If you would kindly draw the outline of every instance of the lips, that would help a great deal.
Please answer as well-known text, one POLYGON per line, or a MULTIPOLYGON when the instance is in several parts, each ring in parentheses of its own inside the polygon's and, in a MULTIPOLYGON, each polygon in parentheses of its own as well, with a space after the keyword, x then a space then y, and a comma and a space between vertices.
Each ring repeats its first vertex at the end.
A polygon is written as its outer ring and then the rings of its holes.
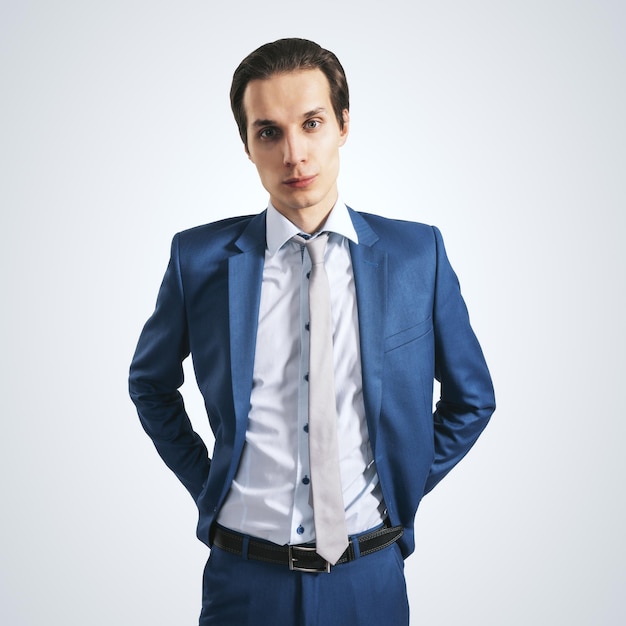
POLYGON ((316 179, 316 175, 311 176, 295 177, 283 181, 283 184, 291 188, 295 189, 299 189, 304 188, 310 185, 316 179))

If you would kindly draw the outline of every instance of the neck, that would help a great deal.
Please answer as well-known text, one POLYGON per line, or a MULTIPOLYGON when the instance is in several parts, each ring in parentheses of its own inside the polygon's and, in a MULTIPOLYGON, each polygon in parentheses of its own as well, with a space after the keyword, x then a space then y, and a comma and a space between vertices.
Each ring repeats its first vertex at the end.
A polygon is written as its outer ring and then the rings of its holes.
POLYGON ((311 206, 302 207, 302 208, 278 206, 273 202, 272 203, 275 209, 300 229, 303 233, 312 234, 319 231, 325 223, 337 200, 338 195, 334 195, 332 202, 326 202, 311 206))
POLYGON ((330 210, 321 216, 318 215, 314 217, 304 216, 300 214, 293 215, 286 215, 286 217, 300 229, 303 233, 311 235, 319 231, 325 223, 330 210))

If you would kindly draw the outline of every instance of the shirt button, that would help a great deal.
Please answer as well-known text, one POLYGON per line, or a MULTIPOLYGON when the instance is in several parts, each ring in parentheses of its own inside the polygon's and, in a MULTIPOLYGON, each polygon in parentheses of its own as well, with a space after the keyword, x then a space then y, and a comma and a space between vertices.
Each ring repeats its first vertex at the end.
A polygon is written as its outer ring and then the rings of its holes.
POLYGON ((308 373, 304 376, 304 380, 308 382, 309 380, 309 375, 308 373))
POLYGON ((311 271, 307 272, 306 277, 308 280, 310 277, 310 272, 311 271))
POLYGON ((308 332, 310 329, 310 323, 306 323, 305 326, 305 328, 308 332))
POLYGON ((310 479, 306 474, 302 480, 302 482, 304 485, 308 485, 310 483, 310 479))
POLYGON ((309 427, 308 423, 303 426, 303 429, 306 434, 307 433, 309 432, 309 427))
POLYGON ((304 533, 304 529, 302 525, 299 525, 296 531, 298 535, 302 535, 304 533))

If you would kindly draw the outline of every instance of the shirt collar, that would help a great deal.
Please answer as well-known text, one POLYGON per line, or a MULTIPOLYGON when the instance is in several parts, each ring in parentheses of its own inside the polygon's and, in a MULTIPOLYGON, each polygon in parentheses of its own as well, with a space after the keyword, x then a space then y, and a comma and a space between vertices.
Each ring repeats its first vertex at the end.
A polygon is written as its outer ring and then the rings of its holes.
MULTIPOLYGON (((267 249, 272 256, 290 239, 301 232, 299 228, 280 213, 270 202, 267 208, 266 221, 266 235, 267 249)), ((329 214, 322 228, 323 231, 334 233, 346 238, 353 242, 358 244, 358 237, 346 206, 339 198, 329 214)))

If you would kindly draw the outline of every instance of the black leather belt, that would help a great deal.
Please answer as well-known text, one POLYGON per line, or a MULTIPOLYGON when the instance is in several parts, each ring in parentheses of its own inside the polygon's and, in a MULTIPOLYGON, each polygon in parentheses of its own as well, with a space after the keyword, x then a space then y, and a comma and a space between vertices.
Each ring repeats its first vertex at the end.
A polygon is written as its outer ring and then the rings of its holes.
MULTIPOLYGON (((288 566, 290 570, 305 572, 330 572, 331 564, 315 552, 315 547, 307 545, 293 545, 283 546, 245 536, 217 525, 213 529, 213 544, 223 550, 239 556, 243 556, 247 542, 247 558, 264 562, 288 566)), ((402 526, 390 527, 387 523, 383 526, 356 538, 358 543, 358 555, 352 541, 337 563, 339 565, 376 552, 389 546, 398 540, 403 534, 402 526)))

